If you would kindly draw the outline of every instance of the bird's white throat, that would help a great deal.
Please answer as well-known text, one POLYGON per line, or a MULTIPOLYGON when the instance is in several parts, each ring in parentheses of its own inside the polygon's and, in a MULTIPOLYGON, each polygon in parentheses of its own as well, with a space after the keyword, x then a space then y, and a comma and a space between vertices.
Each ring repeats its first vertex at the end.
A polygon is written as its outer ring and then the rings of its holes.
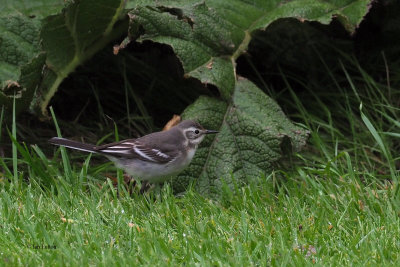
POLYGON ((192 159, 196 151, 197 147, 197 145, 193 148, 188 149, 187 154, 187 161, 189 161, 189 163, 192 159))
POLYGON ((206 135, 202 135, 197 138, 189 141, 190 143, 195 145, 197 149, 197 145, 201 143, 205 136, 206 135))

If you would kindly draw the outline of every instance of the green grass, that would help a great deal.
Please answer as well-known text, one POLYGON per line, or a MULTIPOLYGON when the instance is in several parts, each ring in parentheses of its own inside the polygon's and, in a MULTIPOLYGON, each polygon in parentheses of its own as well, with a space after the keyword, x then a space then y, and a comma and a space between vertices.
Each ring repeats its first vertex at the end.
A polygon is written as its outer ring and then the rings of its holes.
MULTIPOLYGON (((75 185, 66 183, 60 176, 54 179, 54 189, 45 192, 34 182, 18 191, 11 190, 7 182, 2 180, 0 212, 1 216, 0 242, 1 260, 6 264, 39 265, 94 265, 135 264, 155 265, 198 264, 203 266, 216 265, 301 265, 315 263, 325 265, 376 264, 374 263, 399 265, 399 217, 390 200, 390 184, 378 183, 374 178, 354 173, 352 164, 348 161, 348 166, 342 166, 338 169, 328 168, 300 168, 283 183, 277 183, 274 175, 267 177, 267 181, 260 186, 246 186, 236 195, 225 194, 222 202, 213 202, 191 191, 181 197, 174 196, 166 186, 159 197, 149 198, 138 195, 117 197, 114 188, 105 183, 101 190, 95 185, 89 185, 89 190, 85 191, 75 185), (42 246, 51 248, 36 248, 42 246)), ((73 178, 79 181, 79 173, 74 171, 73 178)), ((342 157, 349 160, 348 154, 344 153, 342 157)))
MULTIPOLYGON (((247 185, 235 191, 224 190, 221 200, 215 201, 205 198, 189 188, 186 194, 175 197, 167 184, 159 194, 140 195, 135 193, 129 196, 122 186, 118 193, 109 181, 100 180, 108 166, 91 164, 91 156, 71 164, 68 150, 58 149, 53 158, 46 157, 39 146, 28 147, 18 139, 15 119, 10 136, 13 141, 13 157, 0 160, 0 265, 63 266, 99 265, 105 266, 140 265, 198 265, 202 266, 295 265, 389 265, 398 266, 400 262, 400 203, 398 195, 399 161, 399 109, 394 102, 400 98, 399 92, 376 83, 359 68, 360 74, 356 79, 347 75, 345 81, 331 81, 335 91, 318 92, 311 89, 302 95, 295 94, 287 77, 286 91, 291 97, 274 96, 285 106, 290 106, 292 118, 306 125, 311 131, 309 148, 294 157, 296 164, 289 170, 277 171, 261 179, 263 183, 247 185)), ((0 118, 0 129, 4 126, 0 118)))

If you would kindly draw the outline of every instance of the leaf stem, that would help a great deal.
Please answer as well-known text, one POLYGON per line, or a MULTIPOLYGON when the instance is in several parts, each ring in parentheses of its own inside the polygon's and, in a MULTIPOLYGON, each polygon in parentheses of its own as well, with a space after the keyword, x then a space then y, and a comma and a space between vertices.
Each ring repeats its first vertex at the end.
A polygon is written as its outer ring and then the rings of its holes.
POLYGON ((116 26, 108 35, 105 35, 100 39, 94 42, 92 46, 88 49, 83 52, 81 57, 76 57, 67 65, 62 69, 56 73, 55 73, 57 77, 44 97, 40 105, 40 110, 43 115, 47 115, 46 109, 52 97, 53 97, 62 81, 72 72, 80 65, 106 46, 110 42, 115 39, 119 37, 127 31, 128 24, 127 20, 119 22, 116 26))
POLYGON ((251 35, 248 30, 244 31, 245 35, 245 36, 241 43, 233 54, 231 58, 235 61, 245 50, 247 50, 249 44, 251 40, 251 35))

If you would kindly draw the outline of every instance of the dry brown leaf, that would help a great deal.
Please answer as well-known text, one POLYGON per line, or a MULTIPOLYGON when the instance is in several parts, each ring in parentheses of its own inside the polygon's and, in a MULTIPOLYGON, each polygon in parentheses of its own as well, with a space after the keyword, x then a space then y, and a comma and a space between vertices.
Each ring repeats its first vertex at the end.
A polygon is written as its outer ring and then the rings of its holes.
POLYGON ((7 90, 8 89, 12 87, 18 87, 19 89, 20 85, 17 81, 8 80, 4 83, 6 83, 7 90))
POLYGON ((379 199, 379 195, 378 194, 375 190, 371 190, 372 195, 376 197, 375 198, 379 199))
POLYGON ((306 257, 309 257, 317 254, 317 252, 315 246, 311 245, 298 245, 292 248, 296 252, 306 253, 306 257))
POLYGON ((173 115, 172 119, 169 121, 167 123, 164 127, 163 130, 164 131, 168 130, 179 123, 181 121, 181 117, 178 115, 173 115))
POLYGON ((116 55, 120 52, 119 51, 125 48, 126 48, 126 46, 130 43, 130 39, 128 38, 124 39, 118 46, 118 44, 113 46, 113 54, 116 55))
POLYGON ((358 201, 359 207, 361 211, 364 211, 364 205, 363 201, 359 200, 358 201))
POLYGON ((113 48, 113 54, 116 55, 118 54, 120 49, 120 45, 114 45, 113 48))
POLYGON ((70 223, 74 223, 74 220, 70 219, 67 219, 63 217, 61 217, 61 219, 65 224, 65 222, 70 223))

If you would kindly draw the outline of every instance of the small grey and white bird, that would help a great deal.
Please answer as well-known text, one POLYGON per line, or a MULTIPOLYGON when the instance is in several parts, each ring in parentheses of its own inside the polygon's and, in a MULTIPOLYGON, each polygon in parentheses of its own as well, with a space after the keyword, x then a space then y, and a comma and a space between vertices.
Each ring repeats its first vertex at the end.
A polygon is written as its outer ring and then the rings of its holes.
POLYGON ((54 137, 48 141, 52 144, 62 146, 82 151, 102 154, 115 163, 117 167, 121 168, 138 180, 151 183, 161 183, 171 178, 176 175, 189 165, 195 153, 198 146, 203 140, 206 134, 214 134, 219 132, 217 131, 204 129, 199 123, 191 120, 185 120, 166 131, 152 133, 136 139, 130 139, 99 146, 74 141, 62 138, 54 137))

